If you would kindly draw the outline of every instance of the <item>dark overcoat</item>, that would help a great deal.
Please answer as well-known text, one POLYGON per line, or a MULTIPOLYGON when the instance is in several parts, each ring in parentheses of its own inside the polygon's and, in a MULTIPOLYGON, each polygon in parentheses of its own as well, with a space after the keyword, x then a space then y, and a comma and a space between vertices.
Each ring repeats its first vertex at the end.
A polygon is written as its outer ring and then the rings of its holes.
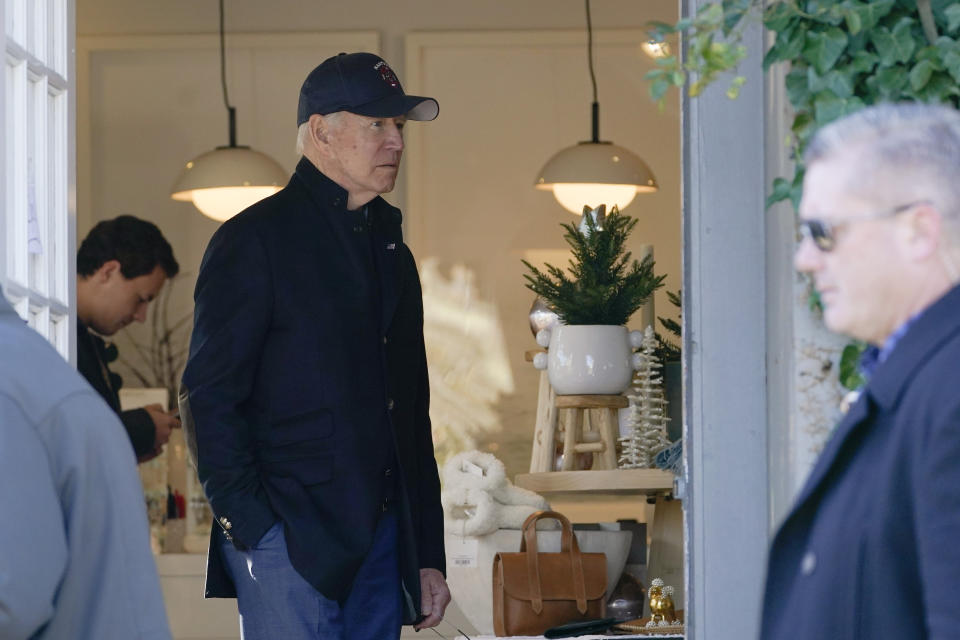
POLYGON ((103 339, 91 333, 83 322, 77 321, 77 369, 119 417, 130 439, 135 454, 138 458, 154 451, 156 432, 154 423, 148 412, 143 408, 121 411, 119 393, 122 383, 120 376, 110 371, 107 365, 107 348, 103 339))
POLYGON ((887 360, 878 367, 858 400, 835 430, 793 507, 773 540, 768 566, 761 632, 762 640, 799 639, 882 639, 960 638, 960 331, 960 288, 954 288, 920 315, 900 339, 887 360))
POLYGON ((208 562, 207 597, 231 597, 236 594, 221 560, 218 544, 226 532, 239 548, 252 546, 275 521, 282 520, 292 566, 327 598, 343 600, 371 544, 386 492, 399 491, 402 571, 406 600, 405 623, 420 614, 419 568, 445 570, 439 485, 428 414, 429 390, 424 346, 422 296, 414 258, 402 240, 400 211, 378 197, 366 205, 366 213, 346 211, 347 192, 302 158, 286 188, 224 223, 213 236, 202 261, 195 292, 195 324, 184 381, 196 430, 198 472, 216 519, 208 562))

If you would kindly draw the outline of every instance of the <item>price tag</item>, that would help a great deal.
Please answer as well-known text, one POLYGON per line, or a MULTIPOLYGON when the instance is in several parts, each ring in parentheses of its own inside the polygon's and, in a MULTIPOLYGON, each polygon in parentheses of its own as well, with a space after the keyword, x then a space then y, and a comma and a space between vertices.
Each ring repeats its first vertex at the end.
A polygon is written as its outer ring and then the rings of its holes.
POLYGON ((457 537, 452 549, 446 550, 451 566, 458 568, 474 568, 478 566, 478 540, 474 537, 457 537))

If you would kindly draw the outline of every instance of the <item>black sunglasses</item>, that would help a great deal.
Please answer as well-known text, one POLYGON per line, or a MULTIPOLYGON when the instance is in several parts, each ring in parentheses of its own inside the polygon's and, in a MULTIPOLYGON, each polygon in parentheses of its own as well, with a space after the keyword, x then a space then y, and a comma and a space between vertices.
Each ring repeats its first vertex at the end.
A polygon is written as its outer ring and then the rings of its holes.
POLYGON ((836 231, 840 228, 855 222, 884 219, 895 216, 923 204, 930 204, 930 201, 922 200, 906 204, 887 211, 860 216, 831 223, 828 219, 813 218, 800 221, 798 225, 802 241, 808 237, 821 252, 830 252, 836 247, 836 231))

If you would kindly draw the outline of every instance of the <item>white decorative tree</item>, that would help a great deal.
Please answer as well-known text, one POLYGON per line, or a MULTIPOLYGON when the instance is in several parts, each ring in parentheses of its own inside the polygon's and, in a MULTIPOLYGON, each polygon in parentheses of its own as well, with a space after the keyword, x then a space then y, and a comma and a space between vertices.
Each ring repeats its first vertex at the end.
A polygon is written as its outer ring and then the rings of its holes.
POLYGON ((619 468, 649 468, 654 466, 654 455, 670 444, 667 435, 666 426, 669 419, 666 414, 666 401, 664 397, 663 380, 660 370, 662 365, 656 355, 657 341, 653 327, 647 326, 640 350, 643 360, 642 367, 636 371, 633 393, 629 395, 629 422, 631 429, 630 434, 619 439, 622 449, 618 464, 619 468))

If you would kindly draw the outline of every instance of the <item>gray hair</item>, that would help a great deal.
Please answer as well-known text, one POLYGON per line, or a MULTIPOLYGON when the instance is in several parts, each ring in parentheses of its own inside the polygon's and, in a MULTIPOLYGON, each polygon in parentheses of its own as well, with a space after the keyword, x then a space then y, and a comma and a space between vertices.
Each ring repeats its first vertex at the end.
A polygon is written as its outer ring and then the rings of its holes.
POLYGON ((863 177, 861 188, 888 198, 905 200, 888 204, 904 204, 911 201, 929 200, 945 219, 955 227, 960 225, 960 112, 949 107, 916 103, 885 103, 863 109, 825 126, 814 135, 803 156, 807 166, 823 160, 849 154, 855 157, 859 172, 863 177))
MULTIPOLYGON (((302 155, 306 147, 306 143, 309 138, 309 121, 301 124, 298 128, 295 151, 298 156, 302 155)), ((330 127, 336 127, 340 126, 343 111, 328 113, 323 116, 330 127)))

